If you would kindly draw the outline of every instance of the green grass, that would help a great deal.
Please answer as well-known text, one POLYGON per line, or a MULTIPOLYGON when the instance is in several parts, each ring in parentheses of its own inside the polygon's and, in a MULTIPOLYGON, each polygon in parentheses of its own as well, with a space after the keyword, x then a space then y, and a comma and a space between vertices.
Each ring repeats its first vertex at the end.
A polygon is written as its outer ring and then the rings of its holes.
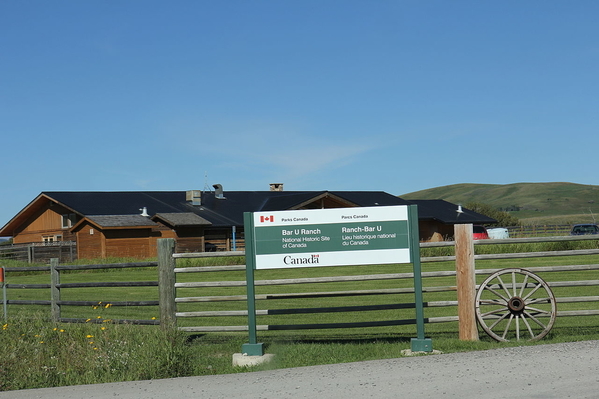
POLYGON ((167 331, 151 326, 117 325, 106 323, 100 325, 90 324, 56 324, 49 321, 44 315, 33 313, 27 317, 23 316, 9 319, 2 327, 0 334, 3 343, 0 347, 0 390, 9 390, 134 380, 163 378, 204 374, 198 369, 197 362, 199 346, 189 345, 187 335, 174 331, 167 331))
MULTIPOLYGON (((157 307, 105 307, 113 301, 158 299, 157 287, 134 287, 130 288, 108 288, 63 289, 63 299, 102 301, 100 305, 63 308, 63 316, 89 318, 91 322, 80 324, 56 324, 49 321, 49 307, 9 305, 9 319, 0 331, 0 390, 5 390, 118 381, 241 372, 246 370, 231 366, 232 355, 248 340, 247 333, 194 334, 163 330, 156 326, 121 325, 109 321, 116 319, 148 319, 159 316, 157 307)), ((408 325, 391 327, 258 332, 258 340, 265 344, 267 353, 276 354, 274 362, 250 369, 259 370, 401 357, 401 350, 410 348, 410 339, 416 337, 416 326, 408 325)), ((599 339, 599 316, 583 317, 560 317, 550 334, 538 343, 520 342, 497 343, 480 331, 480 341, 468 342, 458 340, 458 323, 425 324, 426 335, 433 339, 433 348, 445 352, 454 352, 593 339, 599 339)), ((257 324, 294 324, 389 319, 414 318, 414 309, 405 310, 262 316, 258 316, 257 324)), ((257 309, 300 308, 413 302, 413 295, 396 295, 257 301, 257 309)), ((411 272, 410 265, 385 265, 273 270, 256 270, 256 279, 285 278, 411 272)), ((257 293, 330 291, 412 286, 412 280, 406 279, 340 283, 328 283, 257 287, 257 293)), ((153 268, 102 271, 71 272, 61 275, 61 282, 157 281, 157 271, 153 268)), ((578 256, 572 257, 477 261, 476 269, 487 269, 597 263, 599 256, 578 256)), ((185 273, 177 275, 178 281, 196 281, 245 280, 245 272, 207 272, 199 274, 185 273)), ((178 304, 178 311, 246 309, 245 301, 178 304)), ((180 318, 179 325, 246 325, 247 317, 180 318)), ((176 296, 245 295, 245 288, 215 288, 201 289, 179 289, 176 296)), ((548 281, 585 280, 596 279, 597 271, 582 271, 573 273, 559 272, 540 274, 548 281)), ((49 273, 21 273, 15 275, 8 272, 7 283, 38 284, 49 283, 49 273)), ((557 297, 599 295, 599 287, 571 287, 553 289, 557 297)), ((50 299, 48 290, 10 289, 8 299, 50 299)), ((218 259, 210 258, 206 260, 179 260, 178 267, 243 263, 243 258, 218 259)), ((453 315, 458 314, 455 307, 425 308, 425 317, 453 315)), ((424 278, 424 286, 455 286, 455 277, 424 278)), ((455 300, 455 292, 424 293, 424 301, 455 300)), ((453 262, 423 263, 423 271, 453 270, 453 262)), ((560 309, 596 309, 596 302, 557 305, 560 309)), ((507 246, 477 246, 476 252, 496 252, 507 246)), ((539 250, 538 244, 507 248, 511 251, 539 250)), ((439 248, 423 251, 423 256, 429 256, 439 248)), ((598 245, 595 241, 584 241, 580 245, 598 245)), ((476 277, 479 284, 486 276, 481 275, 476 277)))

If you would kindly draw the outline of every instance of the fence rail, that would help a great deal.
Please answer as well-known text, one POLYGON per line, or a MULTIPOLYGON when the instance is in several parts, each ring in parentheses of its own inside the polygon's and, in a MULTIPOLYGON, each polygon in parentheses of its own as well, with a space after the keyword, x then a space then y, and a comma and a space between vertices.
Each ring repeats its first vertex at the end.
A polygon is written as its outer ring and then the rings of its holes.
MULTIPOLYGON (((246 282, 238 280, 178 282, 176 275, 188 273, 226 272, 237 272, 245 270, 245 266, 183 267, 176 267, 176 260, 183 258, 204 257, 206 254, 196 253, 177 254, 171 251, 168 256, 172 261, 169 267, 173 274, 172 278, 174 290, 183 289, 235 288, 245 286, 246 282)), ((171 295, 173 303, 170 307, 172 314, 168 316, 176 324, 178 319, 197 319, 239 316, 247 316, 247 310, 213 310, 177 311, 177 304, 243 301, 247 300, 246 295, 222 295, 176 296, 174 291, 171 295)), ((414 288, 394 288, 386 289, 272 293, 255 295, 255 300, 325 298, 398 294, 414 294, 414 288)), ((254 286, 271 286, 328 283, 337 283, 382 280, 390 280, 413 279, 413 273, 393 273, 385 274, 284 279, 256 280, 254 286)), ((413 302, 398 304, 384 304, 368 306, 355 306, 277 309, 258 309, 255 315, 266 316, 311 313, 351 312, 396 309, 410 309, 416 307, 413 302)), ((261 331, 294 329, 344 328, 416 324, 416 319, 395 320, 364 322, 279 325, 260 325, 256 328, 261 331)), ((599 255, 599 249, 585 250, 529 252, 518 253, 475 255, 474 260, 505 260, 522 258, 591 255, 599 255)), ((597 237, 582 237, 559 236, 553 237, 487 240, 475 241, 473 245, 508 244, 597 240, 597 237)), ((536 267, 526 269, 535 273, 567 272, 572 273, 599 269, 598 264, 536 267)), ((214 332, 247 331, 247 325, 198 325, 177 327, 182 331, 195 332, 214 332)), ((599 286, 599 280, 586 280, 582 281, 550 281, 549 286, 562 288, 599 286)), ((557 310, 557 317, 599 315, 599 310, 581 310, 557 310)), ((571 303, 598 302, 599 296, 592 295, 581 297, 567 297, 559 298, 559 303, 571 303)), ((427 286, 422 287, 424 293, 457 292, 457 285, 427 286)), ((459 304, 457 299, 447 301, 431 301, 423 303, 425 308, 455 307, 459 304)), ((421 278, 456 277, 456 270, 445 271, 423 272, 421 278)), ((440 323, 459 321, 458 315, 426 317, 425 323, 440 323)), ((422 262, 456 261, 456 256, 422 257, 422 262)), ((439 243, 422 243, 421 248, 455 246, 456 242, 441 242, 439 243)), ((475 269, 475 275, 485 276, 499 271, 502 268, 488 269, 475 269)))
MULTIPOLYGON (((245 265, 205 266, 179 267, 177 262, 193 258, 244 256, 244 251, 227 252, 174 253, 174 245, 160 251, 158 262, 147 262, 92 265, 62 265, 55 259, 49 267, 12 267, 5 269, 10 280, 11 274, 37 272, 50 273, 49 284, 4 284, 12 294, 24 289, 50 290, 50 300, 27 300, 10 297, 6 305, 23 305, 50 306, 54 320, 64 322, 103 322, 99 319, 78 317, 64 317, 64 307, 92 307, 100 303, 110 303, 110 307, 159 307, 160 320, 137 318, 112 318, 113 322, 121 323, 174 325, 184 332, 216 332, 247 331, 247 325, 219 323, 228 318, 247 317, 247 309, 239 307, 239 302, 247 301, 247 296, 235 291, 244 290, 246 282, 238 278, 245 269, 245 265), (156 268, 158 276, 157 281, 60 282, 63 273, 109 269, 132 269, 136 268, 156 268), (139 287, 158 288, 158 300, 147 298, 136 300, 103 301, 65 299, 63 292, 73 290, 135 288, 139 287), (206 273, 222 273, 223 277, 215 281, 207 281, 206 273)), ((255 299, 263 302, 274 300, 292 301, 277 309, 262 306, 256 313, 260 316, 283 317, 298 314, 345 314, 349 312, 400 311, 413 309, 415 305, 410 300, 400 303, 352 304, 338 306, 327 302, 336 298, 364 297, 387 299, 386 295, 414 295, 414 288, 409 286, 385 287, 373 289, 311 289, 310 284, 355 284, 379 281, 384 284, 412 279, 414 274, 407 272, 340 276, 260 279, 254 284, 271 292, 257 292, 255 299), (293 304, 299 299, 321 300, 329 306, 310 307, 293 304), (293 292, 276 290, 284 286, 300 287, 308 286, 308 292, 293 292)), ((566 289, 574 287, 598 287, 599 280, 575 278, 577 273, 599 270, 599 264, 590 264, 542 266, 526 268, 534 273, 563 276, 567 273, 572 276, 572 281, 548 280, 551 289, 566 289)), ((390 326, 416 324, 415 318, 407 317, 390 320, 355 321, 335 323, 331 322, 299 324, 292 323, 262 324, 257 327, 260 331, 390 326)), ((446 300, 425 301, 424 307, 430 309, 448 309, 442 314, 436 313, 424 318, 426 323, 445 323, 458 321, 459 317, 453 309, 459 304, 455 297, 459 286, 452 281, 448 284, 425 284, 422 289, 424 294, 445 293, 453 297, 446 300)), ((599 292, 594 288, 585 296, 564 295, 555 299, 560 305, 568 304, 568 308, 557 310, 557 317, 599 316, 599 309, 573 308, 576 304, 599 303, 599 292)), ((529 252, 501 254, 484 254, 473 256, 477 262, 515 259, 598 255, 599 249, 589 250, 529 252)), ((475 241, 473 246, 486 245, 597 240, 597 237, 581 236, 558 236, 554 237, 519 238, 475 241)), ((456 279, 456 270, 423 271, 422 279, 456 279)), ((455 262, 456 256, 422 257, 422 263, 455 262)), ((456 242, 422 243, 420 248, 454 247, 456 242)), ((486 276, 502 269, 486 267, 474 270, 477 276, 486 276)), ((170 241, 160 239, 159 246, 170 241)))
MULTIPOLYGON (((50 300, 30 300, 6 299, 6 305, 49 305, 53 320, 59 322, 81 323, 86 322, 98 323, 105 322, 105 318, 83 317, 75 318, 62 316, 64 306, 92 308, 102 304, 112 307, 143 307, 148 306, 159 307, 159 300, 116 301, 106 300, 85 301, 69 300, 62 300, 62 291, 67 289, 84 288, 148 287, 155 287, 159 286, 159 281, 133 281, 78 283, 61 283, 61 272, 120 269, 133 268, 157 268, 157 262, 148 262, 105 264, 75 265, 60 265, 57 258, 52 258, 50 266, 34 267, 11 267, 5 269, 8 275, 20 273, 45 273, 50 272, 50 284, 19 284, 5 283, 4 288, 13 292, 25 289, 37 289, 50 290, 50 300)), ((155 325, 161 324, 159 320, 110 318, 111 323, 120 323, 155 325)))
POLYGON ((71 262, 77 259, 77 254, 76 243, 71 241, 60 241, 44 243, 40 242, 34 243, 0 245, 0 259, 4 258, 19 261, 31 263, 48 263, 53 258, 57 258, 62 262, 71 262))
POLYGON ((561 225, 531 225, 511 226, 507 228, 511 237, 523 237, 540 236, 560 236, 569 234, 573 226, 572 224, 563 224, 561 225))

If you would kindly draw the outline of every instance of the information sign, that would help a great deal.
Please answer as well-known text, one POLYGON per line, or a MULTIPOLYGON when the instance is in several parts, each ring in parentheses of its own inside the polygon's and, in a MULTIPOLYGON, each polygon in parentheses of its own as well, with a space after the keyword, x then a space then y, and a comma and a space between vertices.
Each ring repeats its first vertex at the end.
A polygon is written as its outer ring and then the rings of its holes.
POLYGON ((259 212, 253 214, 256 269, 378 264, 403 263, 410 263, 408 216, 408 206, 382 206, 381 207, 341 208, 318 210, 311 210, 268 212, 259 212))

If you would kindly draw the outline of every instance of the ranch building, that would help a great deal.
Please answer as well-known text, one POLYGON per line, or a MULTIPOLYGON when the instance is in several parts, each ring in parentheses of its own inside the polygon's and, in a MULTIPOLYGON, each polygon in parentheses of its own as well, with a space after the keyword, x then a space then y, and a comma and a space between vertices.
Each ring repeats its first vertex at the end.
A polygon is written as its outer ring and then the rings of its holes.
POLYGON ((131 257, 143 259, 156 256, 157 246, 156 240, 160 238, 175 238, 178 252, 227 251, 244 249, 243 214, 247 212, 381 206, 418 204, 420 241, 442 240, 453 237, 453 225, 462 223, 487 224, 496 222, 495 220, 443 200, 406 200, 382 191, 283 191, 282 184, 271 184, 269 191, 224 191, 221 185, 216 184, 214 190, 98 192, 42 192, 7 223, 0 231, 0 237, 13 237, 13 245, 52 245, 69 242, 76 246, 76 254, 78 259, 88 259, 112 257, 131 257))

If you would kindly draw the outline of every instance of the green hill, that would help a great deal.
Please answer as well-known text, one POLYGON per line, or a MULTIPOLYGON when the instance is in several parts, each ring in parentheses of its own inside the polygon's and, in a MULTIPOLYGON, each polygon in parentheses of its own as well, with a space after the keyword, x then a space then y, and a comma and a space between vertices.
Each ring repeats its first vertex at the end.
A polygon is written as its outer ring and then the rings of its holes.
POLYGON ((458 184, 440 187, 399 195, 403 199, 443 199, 456 204, 466 204, 470 202, 478 202, 488 204, 500 209, 507 210, 514 216, 520 219, 523 224, 565 224, 594 222, 599 221, 599 186, 556 182, 554 183, 519 183, 502 185, 488 184, 458 184))

